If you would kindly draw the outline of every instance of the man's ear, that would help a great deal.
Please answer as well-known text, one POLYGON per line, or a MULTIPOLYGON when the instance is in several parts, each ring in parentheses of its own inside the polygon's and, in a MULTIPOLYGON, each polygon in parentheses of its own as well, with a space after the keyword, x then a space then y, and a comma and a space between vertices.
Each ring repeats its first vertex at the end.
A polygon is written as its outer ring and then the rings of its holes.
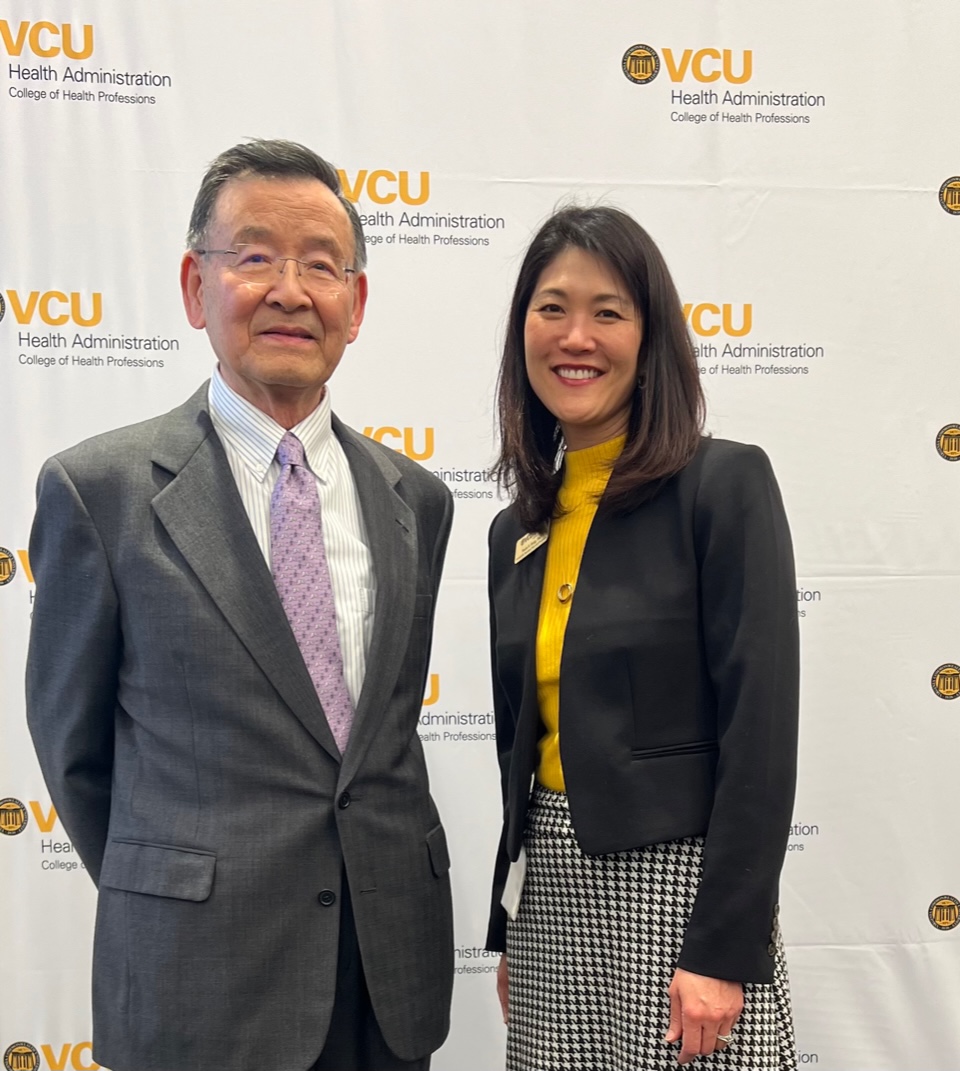
POLYGON ((357 277, 353 289, 353 307, 349 334, 347 340, 348 344, 354 341, 357 336, 364 317, 365 306, 368 294, 368 282, 366 274, 362 272, 357 277))
POLYGON ((199 329, 206 327, 206 320, 203 299, 203 283, 201 275, 199 256, 193 251, 187 251, 182 258, 180 273, 181 292, 187 318, 192 327, 199 329))

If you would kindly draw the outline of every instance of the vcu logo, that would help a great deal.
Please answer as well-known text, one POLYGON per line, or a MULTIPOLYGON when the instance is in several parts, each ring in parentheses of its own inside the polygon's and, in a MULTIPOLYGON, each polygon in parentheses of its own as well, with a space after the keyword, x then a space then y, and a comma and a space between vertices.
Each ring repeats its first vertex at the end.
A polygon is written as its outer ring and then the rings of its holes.
MULTIPOLYGON (((76 292, 66 293, 59 291, 32 291, 24 298, 17 290, 7 290, 6 295, 17 323, 22 325, 32 323, 36 314, 44 324, 51 326, 62 326, 70 320, 78 326, 91 327, 100 323, 102 318, 102 293, 92 292, 89 311, 84 310, 81 293, 76 292)), ((0 306, 0 320, 5 310, 4 306, 0 306)))
POLYGON ((939 201, 943 209, 949 214, 955 216, 960 216, 960 176, 954 176, 945 180, 939 189, 939 201))
POLYGON ((430 172, 420 172, 419 187, 415 195, 411 188, 410 174, 406 171, 393 172, 388 170, 377 169, 372 171, 362 170, 358 171, 352 181, 346 171, 338 170, 339 179, 345 196, 351 203, 357 203, 364 194, 371 201, 377 204, 391 204, 398 200, 408 205, 422 205, 430 198, 430 172))
MULTIPOLYGON (((29 821, 27 807, 19 800, 13 797, 0 800, 0 834, 11 836, 21 833, 26 827, 29 821)), ((58 814, 52 803, 46 813, 38 800, 30 800, 29 809, 33 816, 41 833, 51 833, 58 820, 58 814)))
POLYGON ((735 323, 734 305, 728 304, 718 305, 710 303, 692 304, 688 303, 683 306, 684 319, 698 336, 709 337, 717 335, 721 330, 726 336, 741 337, 747 335, 752 329, 752 304, 744 304, 740 306, 739 323, 735 323))
POLYGON ((928 918, 932 925, 938 930, 950 930, 956 927, 960 921, 960 900, 950 895, 944 895, 933 900, 928 909, 928 918))
MULTIPOLYGON (((0 586, 10 583, 14 578, 17 572, 17 565, 13 553, 6 548, 0 547, 0 586)), ((19 560, 28 581, 31 585, 34 581, 27 550, 19 549, 16 556, 19 560)))
MULTIPOLYGON (((87 1041, 76 1044, 66 1043, 61 1046, 58 1054, 52 1045, 44 1044, 40 1047, 47 1067, 53 1071, 65 1071, 68 1067, 76 1071, 97 1071, 101 1066, 92 1060, 92 1043, 87 1041)), ((6 1071, 39 1071, 41 1064, 41 1055, 31 1043, 20 1041, 9 1046, 3 1056, 3 1066, 6 1071)))
POLYGON ((10 836, 18 835, 25 829, 28 823, 28 813, 26 807, 20 800, 11 797, 0 800, 0 834, 10 836))
POLYGON ((392 442, 386 440, 398 440, 401 444, 392 448, 417 462, 426 460, 433 456, 434 450, 434 428, 428 427, 423 429, 423 444, 419 448, 416 442, 414 429, 409 427, 401 429, 388 426, 377 428, 368 425, 364 430, 364 435, 384 445, 392 446, 392 442))
POLYGON ((12 552, 3 547, 0 547, 0 586, 6 585, 12 581, 16 573, 17 569, 16 560, 12 552))
POLYGON ((636 84, 647 84, 656 78, 660 70, 660 59, 656 51, 650 46, 643 44, 636 44, 626 51, 622 59, 622 71, 627 78, 636 84))
POLYGON ((947 424, 937 433, 936 448, 941 457, 948 461, 960 461, 960 424, 947 424))
POLYGON ((15 31, 11 23, 4 19, 0 19, 0 38, 7 53, 14 57, 20 57, 25 47, 36 56, 42 58, 51 58, 62 54, 71 59, 78 60, 89 58, 93 54, 94 44, 93 25, 82 25, 82 34, 75 34, 74 27, 66 23, 59 26, 49 21, 21 21, 15 31), (78 47, 76 40, 82 36, 82 43, 78 47))
POLYGON ((945 700, 952 700, 960 697, 960 665, 948 663, 940 666, 936 669, 931 679, 931 685, 936 695, 945 700))
MULTIPOLYGON (((678 54, 672 48, 662 48, 663 62, 671 82, 683 82, 689 77, 700 83, 711 83, 722 79, 731 84, 744 84, 752 78, 752 50, 742 50, 738 60, 733 51, 728 49, 704 48, 697 50, 687 48, 678 54)), ((646 44, 637 44, 630 47, 622 56, 621 67, 624 74, 632 83, 646 85, 657 77, 661 66, 660 57, 655 49, 646 44)))
POLYGON ((40 1067, 40 1055, 36 1048, 28 1042, 19 1041, 9 1046, 4 1053, 3 1064, 6 1071, 37 1071, 40 1067))

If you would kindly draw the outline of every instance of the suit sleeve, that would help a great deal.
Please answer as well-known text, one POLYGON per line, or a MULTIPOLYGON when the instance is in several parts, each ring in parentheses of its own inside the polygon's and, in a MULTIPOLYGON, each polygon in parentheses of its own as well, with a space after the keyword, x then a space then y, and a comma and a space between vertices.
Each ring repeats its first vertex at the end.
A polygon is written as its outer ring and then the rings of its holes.
POLYGON ((442 512, 435 539, 431 567, 432 571, 431 578, 433 589, 434 603, 437 596, 453 519, 453 499, 448 489, 443 487, 442 512))
POLYGON ((695 510, 695 537, 699 564, 704 646, 716 701, 719 750, 714 803, 705 842, 703 875, 679 960, 679 967, 707 976, 764 983, 772 980, 779 876, 788 838, 795 788, 799 677, 799 652, 795 573, 790 536, 781 498, 769 461, 758 447, 711 453, 706 459, 695 510))
POLYGON ((496 737, 504 819, 495 861, 488 930, 486 941, 486 950, 505 952, 507 915, 501 903, 510 862, 506 847, 507 824, 506 813, 508 790, 508 779, 515 734, 515 723, 505 694, 500 683, 497 668, 497 629, 493 587, 494 559, 495 552, 494 537, 495 519, 491 526, 488 539, 488 592, 490 619, 491 672, 496 737))
POLYGON ((425 693, 429 671, 439 590, 453 518, 453 499, 447 488, 441 485, 423 501, 417 525, 423 532, 425 548, 427 534, 432 533, 433 541, 429 557, 429 573, 427 577, 431 598, 430 622, 422 668, 421 698, 425 693))
POLYGON ((38 505, 30 540, 30 557, 36 588, 26 672, 26 708, 29 727, 45 780, 58 814, 94 882, 98 882, 109 820, 113 761, 114 722, 121 641, 117 595, 101 538, 68 473, 56 458, 45 464, 38 482, 38 505))

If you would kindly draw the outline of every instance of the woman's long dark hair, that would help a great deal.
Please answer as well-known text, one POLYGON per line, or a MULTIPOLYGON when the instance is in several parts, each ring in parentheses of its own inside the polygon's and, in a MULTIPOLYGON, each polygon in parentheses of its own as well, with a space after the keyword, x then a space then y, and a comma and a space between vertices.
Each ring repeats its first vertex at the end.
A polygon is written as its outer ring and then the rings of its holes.
POLYGON ((665 262, 655 242, 633 218, 616 208, 567 206, 550 217, 535 235, 524 257, 512 299, 499 376, 498 395, 501 447, 493 472, 512 495, 520 521, 530 531, 542 530, 553 515, 562 473, 557 464, 563 437, 557 420, 541 402, 530 385, 525 366, 524 329, 529 303, 543 270, 566 248, 580 248, 606 263, 622 281, 642 319, 643 335, 638 361, 638 380, 628 422, 625 446, 612 471, 602 503, 603 510, 624 513, 656 493, 663 481, 681 470, 691 460, 699 444, 704 418, 704 402, 695 352, 684 319, 680 300, 665 262))

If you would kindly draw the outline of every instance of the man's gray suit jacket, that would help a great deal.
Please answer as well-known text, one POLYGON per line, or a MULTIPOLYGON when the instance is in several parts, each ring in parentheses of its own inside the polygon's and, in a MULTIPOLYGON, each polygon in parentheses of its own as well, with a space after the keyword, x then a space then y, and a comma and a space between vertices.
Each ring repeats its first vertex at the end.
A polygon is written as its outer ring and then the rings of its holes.
POLYGON ((370 997, 385 1039, 399 1057, 414 1060, 438 1048, 447 1034, 453 971, 452 917, 446 840, 432 799, 417 728, 428 664, 435 599, 451 522, 452 501, 442 484, 418 465, 333 421, 353 472, 372 553, 377 586, 375 623, 351 739, 342 761, 208 414, 205 385, 186 403, 164 416, 91 439, 49 460, 41 473, 30 551, 37 586, 27 671, 27 713, 40 762, 58 814, 99 890, 94 956, 94 1057, 116 1071, 295 1071, 309 1067, 323 1047, 334 999, 342 877, 348 877, 370 997))

